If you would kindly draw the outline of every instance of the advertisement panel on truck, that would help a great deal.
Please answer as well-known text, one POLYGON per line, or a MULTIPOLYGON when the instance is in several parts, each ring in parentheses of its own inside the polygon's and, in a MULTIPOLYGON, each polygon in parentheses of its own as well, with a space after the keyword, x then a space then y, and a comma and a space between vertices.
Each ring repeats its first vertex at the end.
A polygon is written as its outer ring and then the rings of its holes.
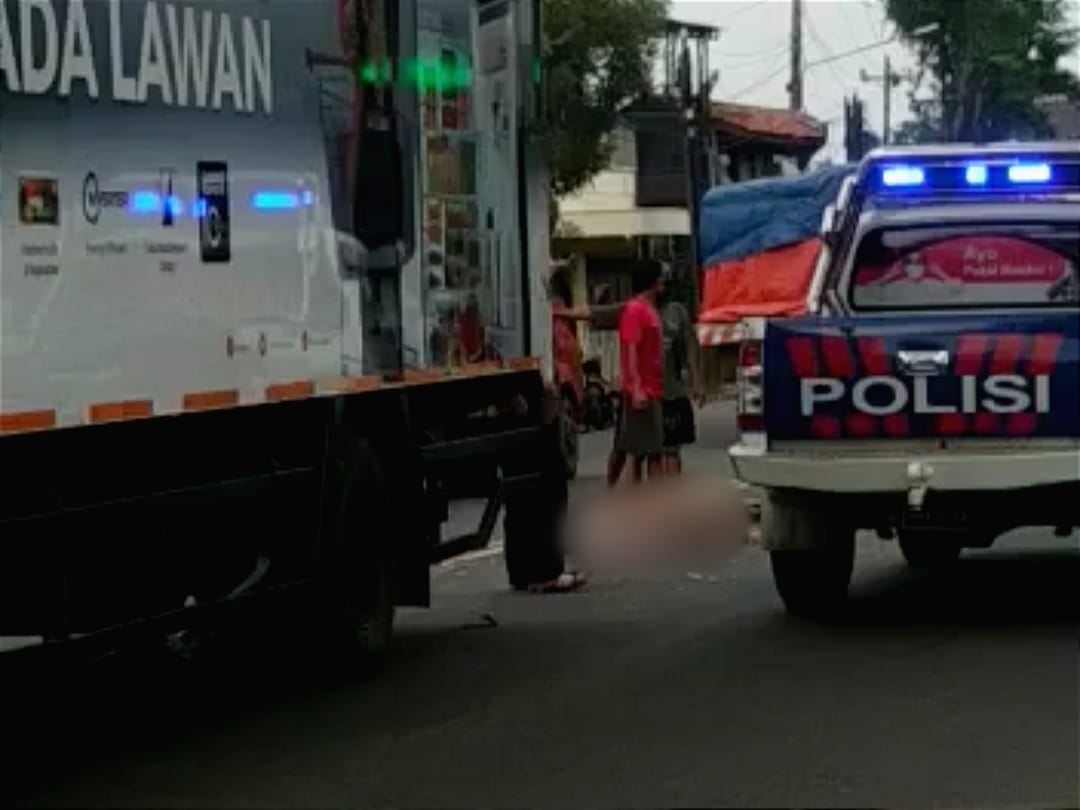
POLYGON ((174 412, 186 390, 240 389, 240 400, 272 381, 400 372, 402 365, 451 365, 519 355, 525 348, 520 217, 518 16, 508 0, 388 2, 381 0, 39 0, 0 3, 0 178, 2 182, 2 409, 56 409, 60 424, 78 424, 89 401, 152 401, 154 413, 174 412))
MULTIPOLYGON (((368 30, 369 42, 356 42, 350 26, 364 23, 341 12, 354 4, 332 0, 142 2, 45 0, 33 3, 5 0, 0 7, 0 220, 2 224, 0 397, 3 411, 55 408, 61 425, 80 422, 87 403, 106 400, 151 400, 156 413, 174 411, 188 390, 239 389, 241 398, 273 381, 376 371, 364 364, 361 267, 370 248, 352 210, 372 207, 358 193, 359 118, 390 97, 366 100, 355 79, 357 65, 387 32, 368 30)), ((365 185, 402 190, 401 166, 385 160, 382 182, 368 170, 365 185)), ((392 330, 400 316, 394 311, 384 325, 392 330)))

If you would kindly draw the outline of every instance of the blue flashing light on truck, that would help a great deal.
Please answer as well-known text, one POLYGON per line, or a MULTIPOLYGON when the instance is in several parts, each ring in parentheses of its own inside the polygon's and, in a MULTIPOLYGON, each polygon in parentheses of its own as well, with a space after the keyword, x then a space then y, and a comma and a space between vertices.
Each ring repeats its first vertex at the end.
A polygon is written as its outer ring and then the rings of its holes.
POLYGON ((822 246, 805 316, 754 322, 738 359, 740 439, 730 452, 738 478, 765 489, 762 535, 780 596, 792 614, 830 616, 844 604, 853 567, 856 530, 866 529, 897 538, 907 562, 918 567, 941 567, 955 560, 965 547, 988 547, 1005 532, 1018 527, 1048 526, 1067 536, 1080 520, 1080 143, 921 147, 875 151, 864 160, 822 218, 822 246))

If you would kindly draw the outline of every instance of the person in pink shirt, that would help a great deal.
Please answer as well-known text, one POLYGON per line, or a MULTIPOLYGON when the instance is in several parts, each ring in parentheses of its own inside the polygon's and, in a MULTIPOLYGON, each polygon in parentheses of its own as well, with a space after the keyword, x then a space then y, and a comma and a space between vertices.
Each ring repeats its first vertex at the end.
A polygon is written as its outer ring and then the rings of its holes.
POLYGON ((639 481, 643 462, 650 478, 661 475, 664 439, 662 404, 664 395, 663 367, 663 326, 655 303, 663 287, 662 265, 650 259, 635 268, 632 283, 634 297, 624 306, 619 321, 620 363, 620 381, 623 397, 622 419, 618 450, 634 459, 634 480, 639 481))

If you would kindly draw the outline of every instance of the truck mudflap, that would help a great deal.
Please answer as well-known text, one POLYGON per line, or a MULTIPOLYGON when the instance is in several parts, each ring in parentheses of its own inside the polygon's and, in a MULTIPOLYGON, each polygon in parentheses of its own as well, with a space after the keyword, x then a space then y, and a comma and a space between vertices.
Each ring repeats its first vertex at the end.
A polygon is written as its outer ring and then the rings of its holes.
POLYGON ((825 319, 812 317, 767 322, 764 340, 764 417, 766 433, 771 440, 895 440, 957 437, 974 438, 1080 438, 1080 311, 1042 313, 915 315, 825 319))

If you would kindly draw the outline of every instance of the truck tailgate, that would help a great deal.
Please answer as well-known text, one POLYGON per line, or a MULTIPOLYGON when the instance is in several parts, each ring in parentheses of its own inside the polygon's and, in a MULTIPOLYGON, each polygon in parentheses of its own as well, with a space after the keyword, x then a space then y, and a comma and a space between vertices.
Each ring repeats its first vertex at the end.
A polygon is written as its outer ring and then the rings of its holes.
POLYGON ((920 315, 805 318, 771 321, 766 326, 763 349, 765 429, 771 440, 889 440, 962 437, 1007 438, 1077 438, 1080 434, 1080 314, 1076 310, 1037 313, 920 315))

